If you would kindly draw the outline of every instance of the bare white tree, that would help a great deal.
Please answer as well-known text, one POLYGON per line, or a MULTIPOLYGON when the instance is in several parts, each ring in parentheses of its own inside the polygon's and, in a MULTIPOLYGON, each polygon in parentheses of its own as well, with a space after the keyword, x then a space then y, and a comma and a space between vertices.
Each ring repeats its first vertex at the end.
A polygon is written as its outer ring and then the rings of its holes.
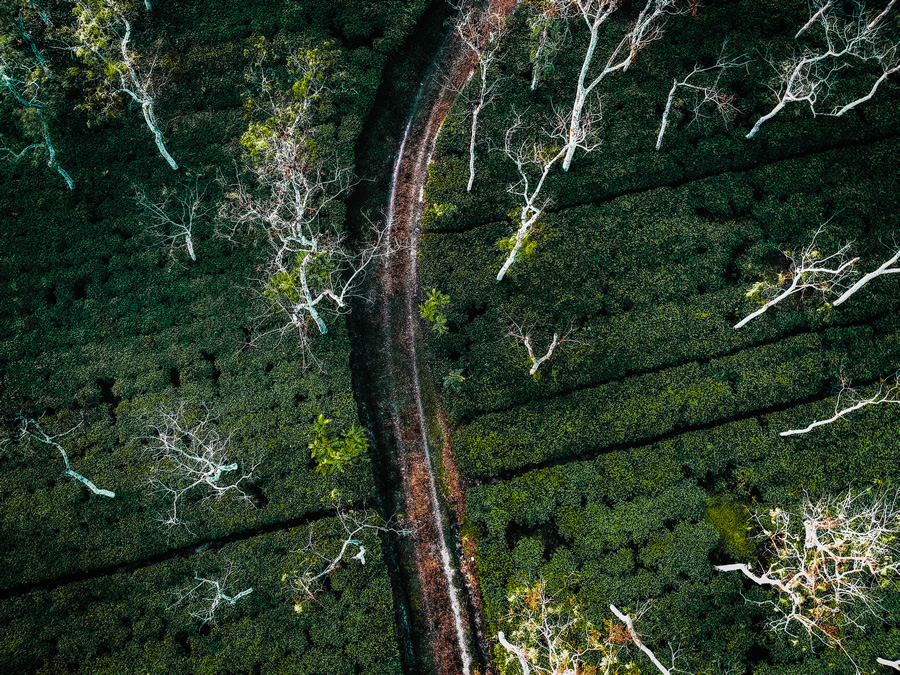
POLYGON ((80 427, 80 423, 66 432, 52 436, 46 433, 38 421, 28 417, 19 417, 14 420, 19 424, 18 440, 32 439, 55 448, 62 456, 65 467, 64 474, 80 482, 97 495, 109 498, 115 498, 115 493, 105 489, 100 489, 90 480, 73 469, 67 452, 57 440, 70 434, 80 427))
POLYGON ((145 59, 135 52, 132 42, 132 27, 130 17, 135 9, 131 0, 78 0, 73 10, 76 20, 74 27, 61 35, 73 42, 72 51, 103 78, 88 105, 99 104, 105 110, 110 110, 122 96, 140 106, 146 125, 152 133, 159 152, 173 170, 178 170, 178 165, 165 147, 163 133, 155 114, 154 71, 159 64, 157 58, 145 59))
POLYGON ((634 23, 612 50, 599 72, 591 72, 593 60, 600 40, 603 25, 619 10, 622 4, 616 0, 550 0, 561 17, 568 19, 583 19, 589 32, 589 37, 578 79, 571 111, 567 116, 568 132, 562 169, 568 171, 576 150, 584 147, 585 130, 583 129, 585 113, 589 116, 598 115, 600 111, 592 111, 592 94, 604 79, 613 73, 627 71, 641 49, 661 36, 662 26, 665 16, 676 12, 676 0, 648 0, 638 15, 634 23))
POLYGON ((478 84, 477 92, 470 103, 472 116, 469 149, 469 177, 467 185, 467 192, 471 192, 475 179, 475 153, 479 116, 483 109, 491 102, 497 83, 495 78, 491 78, 492 67, 499 55, 499 49, 507 28, 505 17, 496 12, 477 11, 469 8, 456 23, 456 33, 476 59, 476 65, 469 79, 476 76, 478 84))
POLYGON ((167 527, 185 526, 190 529, 181 512, 182 502, 199 494, 202 503, 232 497, 248 504, 252 503, 250 495, 244 491, 244 484, 250 482, 259 463, 253 461, 241 471, 237 462, 228 460, 232 435, 222 436, 209 410, 204 407, 195 408, 181 402, 174 410, 159 410, 151 422, 149 440, 149 456, 152 462, 150 481, 151 487, 169 503, 167 514, 160 521, 167 527))
MULTIPOLYGON (((631 644, 638 647, 664 675, 669 675, 673 670, 664 666, 643 643, 634 628, 634 621, 648 609, 647 605, 633 618, 610 604, 610 609, 622 623, 608 620, 602 630, 597 628, 582 615, 579 604, 571 594, 563 592, 552 593, 548 591, 547 582, 542 580, 534 584, 516 589, 509 598, 509 610, 503 621, 510 626, 510 636, 503 631, 498 631, 497 639, 502 650, 497 653, 509 665, 517 663, 523 675, 577 675, 589 667, 599 665, 602 670, 596 670, 607 675, 636 672, 636 665, 628 658, 627 649, 631 644)), ((673 661, 678 650, 672 650, 673 661)))
POLYGON ((777 282, 763 281, 757 283, 745 294, 748 299, 764 300, 762 306, 735 324, 734 329, 740 328, 791 296, 797 294, 820 294, 825 301, 829 297, 842 294, 849 278, 855 271, 854 266, 860 259, 850 257, 851 243, 846 243, 833 253, 825 254, 819 250, 816 240, 825 229, 826 223, 819 227, 814 234, 810 243, 796 251, 787 250, 783 252, 790 264, 787 272, 778 274, 777 282))
POLYGON ((312 358, 310 329, 314 325, 320 335, 329 332, 325 317, 349 311, 348 300, 356 294, 372 262, 388 252, 389 233, 387 228, 372 225, 369 242, 355 249, 348 246, 345 236, 322 218, 354 184, 350 168, 331 152, 320 137, 321 120, 316 117, 332 87, 339 88, 343 74, 335 72, 337 53, 326 47, 299 50, 289 61, 290 72, 299 78, 293 89, 280 93, 259 59, 251 74, 261 95, 250 102, 263 121, 251 123, 241 142, 248 151, 245 165, 233 184, 226 185, 226 199, 221 214, 231 227, 225 236, 232 237, 241 229, 263 228, 272 249, 264 269, 263 293, 269 305, 266 317, 276 317, 277 327, 268 332, 283 334, 292 331, 298 334, 304 359, 312 358))
MULTIPOLYGON (((514 164, 520 179, 508 187, 508 192, 521 198, 524 203, 518 213, 518 228, 514 236, 509 239, 509 253, 497 276, 497 282, 502 280, 531 234, 544 210, 552 200, 540 196, 552 168, 566 155, 570 139, 566 130, 567 123, 563 114, 557 109, 555 123, 541 132, 550 142, 550 146, 540 141, 518 140, 524 125, 522 114, 516 114, 513 122, 505 133, 503 151, 514 164), (554 141, 561 143, 555 146, 554 141)), ((582 119, 579 128, 581 136, 576 139, 580 147, 590 150, 597 146, 588 140, 592 124, 599 120, 594 115, 596 111, 590 111, 590 115, 582 119)))
POLYGON ((533 92, 537 87, 540 75, 551 67, 552 59, 555 54, 562 46, 568 36, 568 24, 564 21, 559 21, 561 10, 560 3, 551 0, 547 2, 539 2, 527 3, 532 12, 528 21, 535 42, 535 46, 531 54, 533 65, 530 88, 533 92))
POLYGON ((840 17, 831 0, 812 0, 810 20, 797 32, 796 38, 814 30, 821 35, 821 43, 815 47, 806 47, 783 62, 771 62, 778 75, 775 83, 771 88, 777 101, 775 106, 758 120, 746 137, 752 139, 763 125, 791 103, 807 102, 813 115, 841 116, 872 98, 881 84, 889 77, 900 70, 900 51, 897 44, 882 34, 884 16, 892 10, 894 0, 874 19, 868 18, 863 3, 856 3, 856 14, 848 20, 840 17), (857 66, 869 66, 880 73, 866 94, 833 105, 829 112, 819 112, 816 105, 834 97, 839 72, 857 66))
POLYGON ((704 108, 709 104, 726 120, 737 114, 738 110, 734 103, 735 97, 725 92, 720 85, 720 80, 725 71, 733 68, 746 67, 750 60, 746 54, 733 58, 725 57, 726 40, 714 65, 705 67, 696 64, 692 71, 681 80, 675 79, 669 93, 662 117, 661 125, 656 144, 656 150, 660 150, 676 94, 679 89, 691 91, 694 95, 694 101, 690 109, 692 116, 692 122, 702 117, 704 108))
POLYGON ((879 657, 875 659, 878 664, 893 668, 894 669, 900 671, 900 659, 892 661, 879 657))
POLYGON ((718 572, 738 571, 755 583, 778 592, 778 599, 760 603, 770 606, 775 615, 769 625, 772 630, 796 638, 797 630, 828 645, 843 649, 840 633, 843 626, 860 626, 864 616, 879 614, 878 592, 887 578, 894 577, 900 569, 897 538, 900 533, 900 491, 882 489, 828 496, 813 502, 806 494, 798 511, 789 511, 776 507, 767 513, 756 513, 755 518, 760 530, 759 539, 765 543, 767 551, 757 571, 744 563, 715 566, 718 572))
POLYGON ((323 541, 314 523, 309 526, 308 539, 304 547, 296 551, 298 563, 283 573, 282 580, 294 597, 294 608, 297 613, 304 611, 306 604, 315 600, 328 577, 343 563, 346 556, 355 551, 349 558, 365 566, 367 551, 360 539, 363 532, 385 533, 390 532, 403 536, 414 535, 414 530, 400 526, 400 517, 393 517, 386 521, 373 510, 338 506, 335 510, 337 518, 343 530, 342 538, 337 546, 332 541, 323 541))
POLYGON ((537 357, 534 351, 529 328, 512 320, 508 328, 507 336, 514 340, 522 343, 526 348, 532 365, 529 372, 530 375, 534 376, 542 364, 550 359, 557 347, 566 342, 571 340, 571 336, 576 330, 574 326, 570 325, 567 331, 561 335, 559 331, 554 331, 551 343, 543 356, 537 357))
POLYGON ((633 620, 631 616, 622 612, 611 603, 609 606, 612 612, 625 626, 633 644, 646 655, 653 665, 664 675, 670 675, 674 667, 676 652, 672 652, 672 664, 668 667, 664 666, 651 650, 643 643, 635 629, 633 620))
POLYGON ((177 590, 173 601, 166 610, 172 610, 178 607, 186 607, 190 615, 195 619, 200 621, 200 625, 214 624, 216 620, 216 612, 226 606, 233 606, 242 598, 247 596, 253 592, 252 586, 232 596, 226 592, 229 578, 235 571, 235 566, 231 564, 226 567, 218 578, 209 578, 196 573, 192 582, 189 586, 177 590))
POLYGON ((895 253, 877 269, 864 275, 831 304, 836 307, 844 302, 861 288, 868 283, 879 276, 896 273, 900 273, 900 268, 897 264, 900 259, 900 247, 898 247, 895 253))
POLYGON ((58 172, 70 189, 74 189, 74 181, 57 160, 56 151, 51 138, 47 117, 44 110, 45 104, 41 96, 41 89, 52 76, 43 58, 20 20, 19 24, 22 35, 33 49, 35 60, 30 61, 19 51, 12 46, 12 36, 0 36, 0 82, 6 92, 23 110, 23 121, 27 121, 28 115, 36 116, 36 124, 43 142, 30 144, 22 149, 17 151, 7 147, 0 147, 0 151, 16 161, 32 151, 46 150, 48 158, 47 165, 58 172))
POLYGON ((200 186, 199 181, 195 180, 193 184, 185 183, 174 189, 164 189, 158 199, 151 198, 143 187, 135 186, 135 202, 149 221, 149 232, 158 239, 168 243, 170 252, 182 247, 186 249, 192 261, 196 261, 193 237, 193 224, 209 214, 210 210, 203 202, 205 195, 205 187, 200 186))
POLYGON ((780 433, 781 436, 787 436, 805 434, 818 427, 830 424, 853 412, 872 405, 891 404, 900 403, 900 385, 897 372, 886 380, 881 380, 874 389, 867 394, 862 393, 850 386, 850 382, 841 372, 841 388, 836 399, 834 415, 826 419, 814 421, 805 428, 788 430, 780 433))

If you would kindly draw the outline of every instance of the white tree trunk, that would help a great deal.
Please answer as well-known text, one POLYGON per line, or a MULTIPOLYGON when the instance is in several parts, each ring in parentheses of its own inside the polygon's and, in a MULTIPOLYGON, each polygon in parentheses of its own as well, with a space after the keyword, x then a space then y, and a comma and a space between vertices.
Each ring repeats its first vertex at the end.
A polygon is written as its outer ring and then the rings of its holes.
POLYGON ((509 642, 506 638, 503 631, 498 631, 498 640, 503 647, 510 652, 515 655, 519 662, 523 672, 522 675, 530 675, 531 671, 530 666, 525 657, 525 652, 524 648, 518 647, 509 642))
POLYGON ((162 132, 156 120, 153 110, 153 103, 152 99, 145 99, 142 103, 143 114, 148 128, 152 131, 157 146, 160 152, 173 170, 178 170, 178 165, 165 147, 162 132))
POLYGON ((785 107, 786 101, 782 99, 771 111, 759 119, 749 133, 744 138, 750 139, 754 137, 764 123, 776 115, 785 107))
POLYGON ((643 644, 634 628, 633 622, 630 616, 621 612, 614 605, 610 604, 610 609, 617 618, 624 623, 633 642, 651 661, 656 668, 664 675, 670 675, 670 670, 664 666, 662 664, 648 647, 643 644))
POLYGON ((668 119, 671 109, 678 84, 678 80, 674 78, 672 87, 670 90, 664 111, 655 149, 660 151, 662 140, 668 124, 668 119))
MULTIPOLYGON (((483 103, 479 102, 472 111, 472 120, 469 153, 469 177, 467 187, 467 192, 471 192, 475 178, 475 152, 478 117, 482 107, 483 103)), ((483 93, 482 100, 483 102, 483 93)))
MULTIPOLYGON (((576 88, 576 92, 571 115, 568 144, 565 157, 562 164, 563 171, 568 171, 575 152, 579 145, 578 140, 581 134, 581 115, 590 90, 585 88, 585 81, 595 52, 599 37, 599 29, 603 21, 601 13, 591 24, 591 35, 589 45, 584 58, 576 88)), ((597 83, 596 79, 591 88, 597 83)))
POLYGON ((900 268, 891 268, 900 258, 900 248, 896 253, 876 270, 865 275, 854 284, 837 299, 834 301, 833 306, 838 306, 847 300, 863 286, 873 279, 885 274, 900 273, 900 268))

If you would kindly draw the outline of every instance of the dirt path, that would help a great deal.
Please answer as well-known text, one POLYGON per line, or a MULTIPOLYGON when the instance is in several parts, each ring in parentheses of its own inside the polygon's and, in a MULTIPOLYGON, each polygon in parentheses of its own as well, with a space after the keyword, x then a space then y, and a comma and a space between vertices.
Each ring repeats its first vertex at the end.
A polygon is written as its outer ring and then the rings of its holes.
MULTIPOLYGON (((461 521, 465 489, 459 480, 446 426, 424 357, 418 306, 421 301, 417 264, 419 234, 427 169, 438 132, 452 105, 458 88, 463 85, 475 66, 472 54, 454 39, 443 49, 433 82, 424 84, 416 110, 406 129, 394 167, 388 214, 392 236, 400 249, 377 271, 372 290, 372 302, 363 319, 370 348, 368 367, 379 374, 372 379, 376 438, 399 476, 402 493, 398 500, 409 523, 417 530, 408 557, 414 559, 416 587, 411 590, 413 608, 420 614, 419 669, 443 675, 486 673, 487 644, 481 629, 480 593, 471 560, 471 543, 460 541, 456 525, 461 521), (439 486, 435 479, 436 460, 442 469, 443 483, 439 486), (432 654, 421 654, 429 644, 432 654)), ((490 10, 510 14, 517 0, 491 0, 490 10)))

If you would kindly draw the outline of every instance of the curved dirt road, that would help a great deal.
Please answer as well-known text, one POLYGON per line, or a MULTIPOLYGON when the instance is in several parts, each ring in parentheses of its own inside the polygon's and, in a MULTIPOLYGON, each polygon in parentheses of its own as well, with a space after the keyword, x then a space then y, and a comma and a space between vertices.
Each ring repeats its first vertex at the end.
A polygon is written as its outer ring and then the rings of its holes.
MULTIPOLYGON (((457 528, 447 526, 461 521, 465 493, 458 479, 448 434, 432 387, 426 388, 427 414, 420 379, 431 383, 430 374, 419 369, 427 369, 418 310, 420 293, 417 264, 419 232, 427 170, 438 132, 452 105, 456 95, 475 67, 473 56, 458 40, 451 40, 444 49, 434 82, 424 84, 418 107, 408 125, 394 167, 387 221, 398 249, 376 273, 370 297, 373 301, 361 321, 366 326, 369 368, 378 373, 369 396, 375 416, 375 436, 400 478, 403 513, 416 532, 406 557, 414 559, 416 586, 410 593, 420 616, 419 626, 419 668, 442 675, 485 673, 487 645, 481 630, 480 594, 469 553, 459 540, 457 528), (439 460, 445 478, 439 498, 434 461, 439 460), (421 654, 428 643, 432 654, 421 654)), ((491 0, 488 11, 508 14, 516 7, 516 0, 491 0)))

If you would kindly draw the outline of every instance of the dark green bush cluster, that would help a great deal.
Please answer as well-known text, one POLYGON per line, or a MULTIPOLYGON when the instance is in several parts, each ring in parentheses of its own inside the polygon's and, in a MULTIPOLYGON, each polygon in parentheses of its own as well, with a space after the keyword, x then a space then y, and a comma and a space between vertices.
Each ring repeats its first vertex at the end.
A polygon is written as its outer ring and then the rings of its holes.
MULTIPOLYGON (((76 470, 117 495, 115 499, 98 498, 63 473, 62 459, 55 449, 37 442, 4 444, 0 459, 0 589, 135 561, 182 546, 296 519, 324 510, 323 497, 338 489, 344 499, 360 502, 375 493, 370 466, 361 463, 329 476, 318 476, 308 447, 319 415, 327 417, 338 437, 360 427, 349 373, 349 338, 341 321, 312 345, 322 370, 306 371, 291 335, 260 337, 258 318, 266 307, 260 279, 268 245, 264 236, 216 237, 214 217, 226 189, 214 180, 233 181, 233 162, 243 152, 238 142, 248 125, 241 101, 253 88, 244 75, 253 59, 248 38, 264 36, 274 63, 274 85, 289 91, 293 83, 283 61, 290 50, 332 42, 349 80, 336 98, 331 150, 352 160, 389 58, 395 56, 428 4, 425 0, 368 3, 304 1, 254 4, 230 1, 157 4, 134 20, 135 44, 142 53, 160 55, 157 115, 183 171, 175 175, 161 160, 143 123, 131 113, 100 121, 73 107, 83 96, 84 74, 70 73, 66 51, 45 50, 57 76, 47 109, 58 154, 77 184, 71 194, 41 162, 0 163, 0 420, 4 439, 16 433, 16 416, 37 417, 50 435, 73 430, 62 441, 76 470), (158 522, 167 504, 149 488, 149 422, 156 410, 175 408, 180 401, 208 407, 223 435, 233 434, 230 460, 242 467, 259 461, 249 494, 252 506, 233 499, 201 504, 202 491, 184 502, 184 516, 193 529, 166 531, 158 522), (135 184, 153 196, 195 177, 207 187, 205 205, 212 215, 196 224, 193 238, 198 260, 193 264, 149 235, 133 198, 135 184)), ((245 619, 239 640, 220 634, 201 656, 165 632, 165 616, 141 625, 140 615, 156 616, 147 599, 168 592, 150 573, 142 590, 130 590, 131 578, 115 582, 128 610, 100 602, 104 581, 76 589, 85 601, 67 606, 41 648, 9 644, 4 650, 23 649, 25 671, 46 662, 53 673, 81 665, 83 672, 154 672, 164 669, 197 672, 252 671, 254 667, 315 672, 381 672, 392 669, 396 654, 390 621, 390 591, 378 562, 359 589, 331 596, 330 618, 313 627, 307 643, 291 644, 295 633, 284 630, 269 652, 269 633, 280 618, 245 619), (117 625, 112 633, 95 632, 85 652, 65 635, 66 624, 88 632, 94 617, 105 613, 117 625), (57 637, 68 652, 58 662, 51 653, 57 637), (132 620, 139 626, 133 638, 119 636, 132 620)), ((51 592, 36 604, 19 598, 8 616, 30 627, 55 606, 51 592)), ((6 145, 25 141, 4 99, 1 131, 6 145)), ((59 26, 70 20, 71 2, 41 3, 59 26)), ((345 208, 342 204, 328 213, 328 227, 344 229, 345 208)), ((18 672, 5 658, 0 670, 18 672)), ((255 593, 246 600, 255 604, 266 595, 255 593)), ((272 559, 272 576, 282 564, 272 559)))
MULTIPOLYGON (((802 2, 783 7, 761 18, 759 3, 746 0, 705 7, 698 17, 678 17, 667 22, 661 39, 649 45, 628 72, 608 78, 601 93, 604 97, 602 146, 590 155, 577 155, 569 172, 552 174, 547 190, 559 208, 587 202, 605 201, 617 195, 665 185, 673 185, 713 174, 747 170, 763 164, 892 135, 895 111, 890 92, 882 89, 861 113, 840 118, 812 117, 807 106, 789 106, 750 142, 743 137, 757 119, 775 104, 767 86, 776 74, 764 55, 776 60, 789 57, 797 46, 792 37, 807 18, 802 2), (672 80, 687 75, 696 63, 711 65, 719 54, 724 37, 728 39, 727 54, 749 54, 752 58, 748 72, 738 68, 726 74, 720 84, 737 97, 738 117, 727 122, 714 115, 694 123, 686 106, 675 111, 661 151, 654 150, 660 119, 672 80)), ((438 159, 425 195, 430 203, 457 206, 454 214, 426 223, 437 231, 452 231, 503 219, 514 204, 504 188, 516 178, 508 160, 498 151, 479 155, 479 177, 472 193, 465 193, 468 131, 462 102, 436 144, 438 159)), ((525 111, 535 126, 552 116, 551 104, 570 106, 583 54, 581 46, 585 39, 582 25, 556 57, 552 74, 544 77, 536 92, 529 91, 531 42, 524 10, 512 19, 514 25, 502 67, 507 75, 495 100, 503 102, 486 108, 480 122, 485 138, 500 139, 509 124, 509 111, 525 111)), ((846 82, 847 90, 872 82, 871 73, 862 68, 846 82)), ((597 54, 612 46, 601 40, 597 54)), ((617 39, 610 30, 608 40, 617 39)))
MULTIPOLYGON (((104 673, 190 672, 195 673, 247 672, 360 673, 400 673, 400 665, 394 626, 390 584, 378 537, 364 532, 361 540, 369 553, 366 566, 354 561, 340 567, 329 578, 330 585, 305 612, 296 613, 281 581, 282 569, 292 564, 295 549, 307 541, 306 528, 296 528, 225 545, 214 552, 200 553, 188 559, 176 558, 128 573, 119 573, 96 580, 77 582, 4 600, 0 605, 0 662, 5 672, 104 673), (254 591, 231 606, 223 602, 212 623, 204 627, 188 614, 190 607, 173 606, 176 591, 190 586, 195 574, 218 580, 227 568, 233 568, 225 590, 233 595, 249 587, 254 591)), ((331 545, 339 544, 344 533, 336 519, 329 520, 323 534, 331 545)))
POLYGON ((573 392, 550 400, 540 400, 481 416, 455 433, 454 446, 462 469, 471 475, 488 476, 553 459, 600 451, 610 446, 628 444, 804 401, 833 391, 844 355, 862 380, 874 381, 895 367, 899 334, 896 329, 898 319, 894 316, 883 333, 869 327, 833 328, 823 333, 804 333, 706 362, 695 362, 573 392))
POLYGON ((874 267, 889 254, 882 242, 890 241, 894 223, 891 213, 900 207, 889 175, 895 165, 887 155, 894 146, 887 141, 871 149, 872 168, 864 167, 855 148, 768 166, 744 175, 729 175, 620 198, 606 204, 563 211, 548 217, 547 231, 534 258, 515 263, 509 279, 497 285, 493 273, 503 256, 494 244, 507 230, 501 222, 467 232, 427 236, 422 240, 424 280, 444 288, 453 299, 448 315, 449 335, 432 341, 442 371, 461 367, 468 379, 466 387, 446 401, 458 421, 524 400, 693 359, 713 357, 823 323, 857 323, 895 311, 897 298, 890 283, 871 284, 860 297, 831 313, 817 313, 818 303, 797 298, 737 332, 732 324, 757 306, 743 297, 753 282, 786 270, 787 261, 780 249, 807 243, 815 226, 828 214, 836 194, 842 209, 824 234, 823 245, 834 248, 853 238, 866 270, 874 267), (575 321, 580 328, 576 343, 560 349, 540 383, 525 382, 522 346, 502 339, 509 316, 543 328, 543 338, 548 341, 553 327, 575 321), (711 213, 710 203, 724 195, 730 200, 749 198, 753 208, 711 213), (870 216, 872 204, 886 205, 870 216))
MULTIPOLYGON (((830 412, 825 401, 676 437, 658 443, 612 452, 589 462, 577 462, 530 472, 500 483, 471 488, 467 497, 468 531, 479 538, 478 566, 491 632, 504 628, 495 622, 505 613, 508 590, 535 576, 574 587, 591 621, 608 617, 607 603, 636 608, 652 600, 651 610, 640 627, 642 636, 664 650, 667 641, 693 645, 681 667, 703 672, 717 662, 750 665, 755 673, 768 661, 774 672, 818 672, 819 656, 809 650, 792 649, 789 640, 773 639, 760 627, 768 617, 765 610, 745 603, 741 595, 758 602, 768 598, 766 592, 727 575, 715 576, 711 567, 719 561, 753 560, 758 554, 748 536, 747 509, 797 503, 802 495, 841 491, 851 475, 855 485, 869 485, 900 470, 900 456, 891 435, 899 414, 888 408, 874 410, 830 428, 815 440, 779 438, 779 429, 830 412), (779 670, 789 664, 801 671, 779 670)), ((854 657, 900 648, 895 632, 848 635, 854 657)), ((822 657, 842 672, 853 672, 832 652, 822 657)))
MULTIPOLYGON (((668 642, 691 646, 678 667, 694 672, 853 673, 846 657, 766 634, 766 611, 755 604, 772 596, 740 579, 712 574, 716 561, 754 560, 758 554, 747 530, 747 510, 797 502, 804 490, 816 495, 896 477, 900 464, 892 434, 898 411, 871 408, 809 435, 782 439, 777 433, 833 415, 840 368, 857 384, 888 376, 900 366, 897 281, 880 279, 840 308, 818 312, 819 299, 796 298, 736 332, 731 326, 758 306, 744 296, 751 284, 787 271, 784 250, 806 244, 817 226, 829 220, 821 246, 830 251, 852 239, 864 272, 875 268, 893 251, 898 197, 897 89, 882 89, 866 109, 840 119, 813 118, 803 106, 789 107, 750 141, 743 139, 752 124, 774 104, 767 87, 774 73, 763 54, 777 62, 798 47, 793 35, 809 16, 804 3, 787 3, 774 11, 763 3, 733 0, 667 21, 662 39, 648 46, 627 73, 610 77, 604 86, 602 146, 590 155, 577 154, 569 172, 553 171, 545 186, 552 201, 534 235, 534 254, 518 259, 500 285, 494 279, 505 255, 499 243, 516 229, 509 215, 519 206, 506 188, 518 178, 502 152, 481 152, 474 192, 465 192, 468 129, 461 103, 443 128, 428 179, 421 268, 423 286, 440 288, 450 296, 446 335, 429 337, 434 372, 465 376, 443 391, 443 403, 456 425, 453 445, 462 471, 487 482, 469 491, 467 532, 478 541, 478 569, 487 606, 488 634, 496 635, 511 589, 540 577, 573 587, 588 619, 596 623, 610 617, 609 602, 635 609, 646 599, 654 602, 639 631, 663 655, 668 642), (753 56, 748 71, 735 69, 721 80, 741 111, 728 123, 714 117, 691 124, 687 105, 677 104, 660 153, 652 149, 671 79, 714 61, 727 35, 729 53, 753 56), (511 322, 529 325, 536 353, 543 354, 558 327, 572 325, 577 329, 542 367, 540 382, 528 377, 529 360, 522 344, 505 337, 511 322), (597 457, 591 462, 561 463, 576 457, 597 457)), ((579 24, 533 93, 525 11, 515 15, 499 100, 480 117, 483 135, 498 146, 512 110, 525 114, 532 134, 555 106, 571 104, 585 36, 579 24)), ((875 630, 845 635, 852 658, 872 669, 875 655, 900 652, 895 619, 884 613, 875 630)), ((867 86, 872 76, 862 67, 847 86, 867 86)), ((619 26, 600 40, 599 53, 622 32, 619 26)))

